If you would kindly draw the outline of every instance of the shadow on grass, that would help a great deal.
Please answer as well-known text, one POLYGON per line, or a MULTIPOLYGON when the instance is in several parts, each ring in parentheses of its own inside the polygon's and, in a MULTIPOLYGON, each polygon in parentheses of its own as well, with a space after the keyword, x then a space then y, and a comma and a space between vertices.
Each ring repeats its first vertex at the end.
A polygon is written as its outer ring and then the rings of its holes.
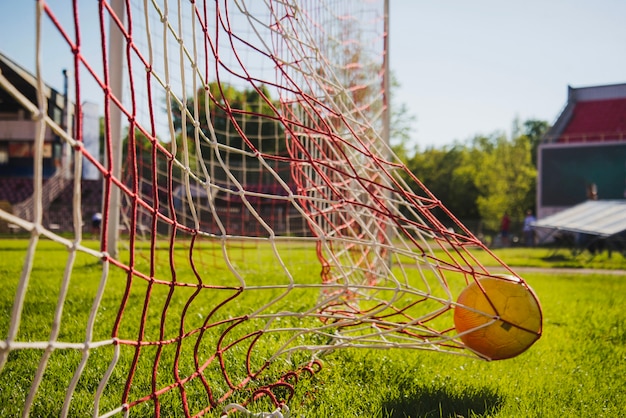
POLYGON ((569 254, 553 253, 552 253, 544 257, 541 257, 541 260, 550 262, 565 261, 571 261, 572 259, 571 252, 567 253, 569 254))
POLYGON ((453 393, 445 388, 422 388, 420 392, 402 399, 395 399, 383 404, 383 416, 389 418, 446 418, 491 416, 501 408, 504 401, 498 394, 485 388, 472 390, 472 393, 462 392, 453 393))

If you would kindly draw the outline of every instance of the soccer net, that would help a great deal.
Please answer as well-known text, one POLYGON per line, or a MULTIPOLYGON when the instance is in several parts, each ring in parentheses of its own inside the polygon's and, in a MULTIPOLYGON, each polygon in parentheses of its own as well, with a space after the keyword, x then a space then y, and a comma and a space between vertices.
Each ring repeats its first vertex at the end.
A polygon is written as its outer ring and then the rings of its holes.
POLYGON ((494 282, 513 283, 525 291, 514 296, 539 304, 525 282, 495 256, 396 158, 389 145, 389 92, 387 7, 384 0, 328 0, 110 1, 61 3, 36 1, 34 93, 29 94, 0 74, 0 84, 34 119, 33 196, 12 211, 0 209, 0 218, 29 235, 19 258, 20 274, 5 280, 11 299, 1 323, 0 376, 21 415, 100 416, 195 416, 271 410, 275 417, 287 410, 297 382, 318 372, 331 352, 345 347, 421 349, 487 359, 510 358, 529 346, 541 335, 541 315, 521 324, 508 321, 494 282), (486 340, 492 325, 521 334, 511 350, 486 349, 466 336, 478 331, 486 340), (45 75, 70 69, 65 124, 45 75), (70 191, 61 207, 68 228, 51 225, 49 210, 63 187, 70 191), (487 319, 459 327, 454 315, 462 309, 487 319), (470 284, 485 303, 457 299, 470 284), (99 236, 90 230, 92 212, 102 212, 99 236), (62 153, 44 153, 51 134, 62 153), (64 250, 62 264, 45 256, 64 250), (51 158, 58 164, 54 175, 46 171, 51 158), (87 196, 102 197, 95 206, 87 196), (86 182, 95 171, 97 182, 86 182))

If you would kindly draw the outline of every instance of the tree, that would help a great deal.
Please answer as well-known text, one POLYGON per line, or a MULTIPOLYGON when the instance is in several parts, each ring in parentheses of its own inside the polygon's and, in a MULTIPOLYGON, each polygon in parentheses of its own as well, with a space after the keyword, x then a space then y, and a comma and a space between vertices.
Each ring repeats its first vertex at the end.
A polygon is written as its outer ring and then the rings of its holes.
POLYGON ((466 154, 466 158, 460 171, 472 179, 479 192, 476 201, 479 214, 488 230, 497 230, 501 218, 505 212, 509 213, 513 219, 521 219, 527 209, 534 207, 530 200, 534 201, 534 192, 536 185, 536 170, 532 162, 531 142, 525 134, 509 140, 502 134, 494 134, 490 136, 481 136, 473 138, 471 151, 466 154))
POLYGON ((478 219, 479 215, 476 199, 478 195, 478 191, 472 177, 467 175, 467 170, 464 170, 463 164, 467 159, 466 155, 468 150, 458 143, 450 147, 436 148, 429 148, 422 152, 414 154, 407 162, 407 167, 457 218, 468 219, 478 219))
POLYGON ((172 102, 172 113, 174 126, 178 133, 177 140, 177 148, 182 149, 183 141, 187 142, 190 166, 201 173, 199 164, 211 165, 212 169, 211 176, 222 181, 226 180, 226 173, 216 162, 216 152, 210 142, 214 140, 221 145, 218 151, 222 160, 228 164, 230 172, 239 177, 240 181, 250 181, 257 182, 260 171, 258 159, 248 156, 257 152, 264 153, 267 157, 286 155, 287 147, 283 126, 276 115, 275 108, 279 106, 271 97, 268 87, 263 85, 246 89, 239 89, 225 83, 211 82, 207 88, 198 89, 194 97, 187 99, 185 109, 181 108, 176 102, 172 102), (195 127, 192 122, 195 117, 205 138, 200 138, 198 150, 195 139, 195 127), (187 112, 183 119, 183 111, 187 112), (257 165, 251 171, 252 165, 257 165))
MULTIPOLYGON (((536 186, 536 150, 549 126, 546 121, 529 120, 521 124, 517 122, 516 134, 509 140, 502 132, 486 136, 477 136, 469 141, 439 148, 429 148, 423 151, 418 151, 407 157, 406 164, 410 171, 458 218, 465 222, 481 220, 486 231, 497 231, 503 214, 507 211, 511 218, 522 220, 527 209, 535 210, 536 186)), ((415 189, 409 178, 408 183, 415 189)))
POLYGON ((545 121, 532 119, 524 122, 524 135, 526 135, 530 143, 532 160, 534 166, 537 167, 537 151, 540 144, 544 136, 550 128, 550 125, 545 121))

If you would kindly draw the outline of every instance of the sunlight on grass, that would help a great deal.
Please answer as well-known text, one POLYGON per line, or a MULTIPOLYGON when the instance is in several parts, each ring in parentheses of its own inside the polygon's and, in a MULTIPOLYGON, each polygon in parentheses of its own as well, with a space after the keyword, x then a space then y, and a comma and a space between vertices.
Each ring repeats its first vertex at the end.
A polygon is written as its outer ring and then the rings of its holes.
MULTIPOLYGON (((390 417, 503 417, 620 416, 626 401, 626 323, 623 312, 626 301, 626 282, 621 275, 565 273, 556 271, 524 273, 525 278, 538 294, 544 311, 544 336, 527 352, 511 360, 489 362, 418 350, 342 349, 323 356, 323 369, 315 375, 301 377, 291 407, 293 416, 390 417)), ((128 399, 139 399, 153 392, 151 375, 156 372, 158 388, 176 383, 172 370, 182 378, 192 375, 197 368, 190 353, 197 352, 197 361, 206 367, 205 375, 217 398, 229 391, 215 362, 210 359, 217 338, 223 335, 226 345, 264 325, 252 320, 236 332, 226 332, 232 320, 281 295, 281 288, 264 288, 266 284, 285 280, 270 248, 238 244, 225 249, 207 241, 192 247, 183 245, 174 252, 174 271, 169 264, 169 254, 162 242, 154 253, 144 244, 139 245, 134 266, 138 273, 149 274, 151 266, 163 277, 186 286, 155 285, 137 275, 113 268, 108 278, 106 291, 97 315, 94 330, 94 341, 109 339, 129 282, 128 303, 119 321, 119 337, 148 342, 174 338, 182 332, 200 329, 210 315, 217 325, 168 346, 146 345, 139 350, 131 345, 121 345, 122 355, 106 388, 100 407, 108 411, 120 405, 127 379, 133 366, 135 371, 128 399), (218 310, 217 303, 239 286, 221 257, 226 249, 229 263, 239 265, 251 290, 225 310, 218 310), (222 288, 197 292, 199 285, 218 285, 222 288), (139 329, 137 317, 146 315, 145 329, 139 329), (133 365, 132 358, 137 353, 138 361, 133 365)), ((62 245, 43 240, 39 244, 16 341, 48 341, 68 252, 62 245)), ((61 318, 58 341, 84 341, 90 307, 101 279, 101 262, 91 256, 79 253, 76 259, 61 318)), ((44 350, 13 350, 0 375, 0 417, 19 416, 44 350)), ((30 416, 58 416, 67 387, 83 357, 79 350, 57 349, 52 352, 41 387, 30 416)), ((8 335, 10 316, 27 242, 23 240, 0 240, 0 275, 4 283, 0 302, 0 333, 8 335)), ((70 416, 90 415, 97 387, 113 357, 113 346, 91 349, 85 373, 80 377, 70 410, 70 416)), ((545 248, 497 250, 495 254, 513 267, 581 267, 580 260, 572 256, 555 257, 545 248)), ((306 248, 279 242, 284 260, 302 283, 319 281, 319 267, 306 248)), ((286 343, 284 335, 269 332, 259 339, 249 367, 258 369, 275 350, 286 343)), ((277 303, 276 308, 288 312, 303 311, 314 304, 319 291, 302 287, 277 303)), ((268 379, 305 362, 310 353, 296 352, 290 357, 280 357, 261 378, 268 379)), ((198 411, 207 406, 207 394, 199 379, 191 380, 186 389, 191 409, 198 411)), ((169 391, 159 398, 162 416, 180 416, 182 406, 178 391, 169 391)), ((248 373, 245 363, 234 357, 224 359, 224 366, 233 382, 240 382, 248 373)), ((614 254, 610 257, 599 255, 583 264, 585 268, 623 267, 622 255, 614 254)), ((150 400, 132 409, 132 416, 152 416, 154 409, 150 400)), ((283 327, 308 327, 307 318, 283 317, 283 327)), ((375 296, 381 300, 393 296, 392 290, 382 290, 375 296)), ((311 344, 325 341, 321 335, 310 335, 311 344)), ((266 400, 254 407, 273 410, 266 400)), ((205 415, 219 417, 219 410, 205 415)))

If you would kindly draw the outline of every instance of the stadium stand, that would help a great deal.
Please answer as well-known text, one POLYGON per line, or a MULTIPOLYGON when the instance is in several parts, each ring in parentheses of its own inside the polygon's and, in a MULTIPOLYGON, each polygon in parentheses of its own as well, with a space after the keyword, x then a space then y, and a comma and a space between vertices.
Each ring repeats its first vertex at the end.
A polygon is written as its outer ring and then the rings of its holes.
POLYGON ((575 107, 571 118, 568 124, 558 138, 558 142, 579 142, 613 140, 622 140, 626 139, 626 98, 617 99, 586 101, 578 102, 575 107))
MULTIPOLYGON (((576 88, 568 87, 568 101, 538 148, 537 226, 580 237, 582 233, 588 238, 585 242, 595 242, 601 239, 615 238, 622 244, 626 230, 613 231, 608 235, 593 225, 594 213, 607 206, 621 208, 626 200, 626 83, 576 88), (570 211, 578 214, 583 208, 586 212, 574 228, 568 220, 570 211), (587 204, 594 201, 601 201, 601 204, 587 204)), ((611 222, 616 225, 626 224, 626 211, 617 211, 611 222)))
MULTIPOLYGON (((0 207, 26 219, 32 211, 31 198, 33 191, 33 158, 36 121, 32 120, 28 111, 16 99, 13 94, 0 86, 0 207)), ((43 221, 45 226, 51 229, 63 231, 72 231, 72 218, 66 215, 71 212, 72 181, 65 173, 70 172, 62 168, 72 159, 63 156, 63 148, 60 138, 47 128, 44 139, 44 156, 43 163, 45 216, 43 221)), ((5 55, 0 53, 0 74, 23 95, 36 103, 36 80, 33 75, 5 55)), ((46 87, 45 92, 47 100, 48 116, 60 126, 65 127, 65 120, 72 122, 73 104, 68 102, 65 95, 50 87, 46 87), (71 117, 67 117, 66 109, 71 117)), ((85 213, 85 219, 89 219, 92 212, 99 211, 101 205, 102 185, 100 180, 84 180, 82 184, 85 213)), ((16 232, 10 225, 0 225, 0 232, 16 232)))
POLYGON ((568 86, 568 101, 555 122, 544 138, 544 143, 594 142, 603 141, 626 141, 626 83, 620 84, 606 85, 576 88, 568 86))

